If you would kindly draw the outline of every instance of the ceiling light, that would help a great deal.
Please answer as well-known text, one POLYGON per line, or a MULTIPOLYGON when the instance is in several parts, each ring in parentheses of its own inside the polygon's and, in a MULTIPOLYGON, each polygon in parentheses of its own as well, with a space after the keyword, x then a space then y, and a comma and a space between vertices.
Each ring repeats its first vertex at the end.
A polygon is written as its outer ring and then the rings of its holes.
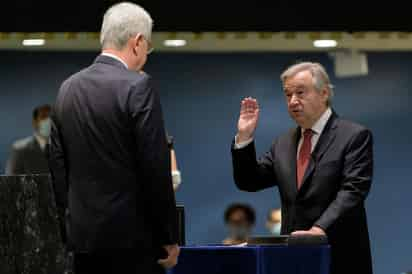
POLYGON ((43 39, 26 39, 22 41, 22 45, 25 46, 43 46, 45 44, 45 40, 43 39))
POLYGON ((313 43, 314 46, 318 48, 329 48, 336 47, 337 45, 337 41, 333 40, 315 40, 313 43))
POLYGON ((164 42, 164 46, 169 47, 181 47, 186 45, 187 44, 186 40, 177 39, 175 40, 165 40, 164 42))

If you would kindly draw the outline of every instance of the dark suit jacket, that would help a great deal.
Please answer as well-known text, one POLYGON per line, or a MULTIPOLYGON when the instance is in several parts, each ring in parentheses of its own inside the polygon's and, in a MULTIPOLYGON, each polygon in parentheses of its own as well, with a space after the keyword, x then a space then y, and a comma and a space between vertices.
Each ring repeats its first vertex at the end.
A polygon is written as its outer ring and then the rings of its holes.
POLYGON ((49 173, 49 169, 47 160, 45 152, 41 148, 38 142, 34 136, 33 136, 17 141, 12 145, 12 151, 6 167, 6 175, 13 175, 36 174, 45 174, 49 173))
POLYGON ((122 63, 110 57, 100 55, 92 65, 68 78, 62 85, 57 97, 52 117, 52 130, 50 144, 50 165, 56 198, 62 220, 67 207, 69 212, 68 239, 75 251, 93 251, 97 250, 138 248, 147 256, 156 256, 162 245, 177 243, 177 231, 176 208, 170 169, 170 159, 158 93, 153 89, 150 77, 146 74, 127 70, 122 63))
POLYGON ((257 191, 277 185, 279 190, 282 207, 282 234, 288 234, 296 230, 306 230, 315 225, 324 229, 328 236, 332 249, 332 273, 368 274, 372 272, 369 239, 364 201, 369 191, 372 179, 373 167, 372 135, 370 131, 362 126, 339 118, 334 112, 326 125, 312 154, 301 188, 297 191, 296 172, 297 148, 301 133, 301 128, 296 128, 276 139, 267 153, 257 161, 255 147, 253 143, 242 149, 232 149, 232 154, 235 183, 241 190, 250 191, 257 191))

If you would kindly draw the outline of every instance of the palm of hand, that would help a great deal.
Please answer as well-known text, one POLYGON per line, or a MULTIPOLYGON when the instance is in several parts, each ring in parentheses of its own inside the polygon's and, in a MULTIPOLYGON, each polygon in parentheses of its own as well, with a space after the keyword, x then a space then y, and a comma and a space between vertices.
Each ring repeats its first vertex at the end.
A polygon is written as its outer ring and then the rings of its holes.
POLYGON ((244 113, 240 115, 238 123, 238 127, 239 131, 246 132, 250 132, 250 131, 255 129, 257 122, 258 116, 257 111, 249 113, 244 113))
POLYGON ((259 106, 257 100, 252 98, 247 98, 243 100, 242 99, 240 114, 238 124, 238 132, 244 136, 246 136, 251 137, 253 134, 256 128, 259 116, 259 106))

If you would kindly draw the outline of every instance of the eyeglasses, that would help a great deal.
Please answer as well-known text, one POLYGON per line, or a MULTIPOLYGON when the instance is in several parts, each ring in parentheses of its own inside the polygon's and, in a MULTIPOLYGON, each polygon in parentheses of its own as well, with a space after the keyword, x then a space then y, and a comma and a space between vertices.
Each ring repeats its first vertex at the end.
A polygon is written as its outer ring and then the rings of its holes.
POLYGON ((147 55, 151 54, 154 50, 154 48, 151 41, 148 39, 143 35, 141 36, 146 40, 148 47, 147 51, 147 55))
POLYGON ((150 46, 149 46, 147 51, 147 55, 151 54, 154 50, 154 48, 155 47, 151 46, 151 43, 150 46))

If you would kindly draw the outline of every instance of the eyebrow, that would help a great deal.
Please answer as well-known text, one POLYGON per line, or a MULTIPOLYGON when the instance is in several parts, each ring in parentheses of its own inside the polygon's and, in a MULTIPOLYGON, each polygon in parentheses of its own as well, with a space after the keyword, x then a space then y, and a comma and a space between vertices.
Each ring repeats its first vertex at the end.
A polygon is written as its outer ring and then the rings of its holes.
POLYGON ((303 89, 306 87, 303 85, 295 85, 297 86, 292 86, 288 88, 289 87, 284 87, 284 92, 286 92, 291 89, 303 89))

